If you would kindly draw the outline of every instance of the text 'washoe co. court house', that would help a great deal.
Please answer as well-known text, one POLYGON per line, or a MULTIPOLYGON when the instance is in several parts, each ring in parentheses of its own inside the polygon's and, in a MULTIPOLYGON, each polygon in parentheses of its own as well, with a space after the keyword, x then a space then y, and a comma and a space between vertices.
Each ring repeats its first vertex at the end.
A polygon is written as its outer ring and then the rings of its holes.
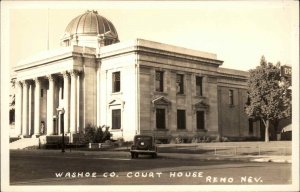
POLYGON ((248 72, 221 68, 223 61, 217 59, 217 55, 141 39, 124 42, 119 41, 117 31, 113 23, 95 11, 88 11, 72 19, 67 26, 61 42, 62 48, 51 50, 22 61, 14 70, 16 82, 15 126, 10 135, 26 137, 61 135, 62 125, 65 133, 71 140, 89 124, 97 126, 108 125, 114 139, 122 138, 126 141, 132 140, 135 134, 150 134, 163 141, 169 141, 173 138, 179 137, 187 140, 203 136, 218 137, 261 137, 260 122, 251 119, 245 114, 244 109, 247 99, 247 87, 248 72))

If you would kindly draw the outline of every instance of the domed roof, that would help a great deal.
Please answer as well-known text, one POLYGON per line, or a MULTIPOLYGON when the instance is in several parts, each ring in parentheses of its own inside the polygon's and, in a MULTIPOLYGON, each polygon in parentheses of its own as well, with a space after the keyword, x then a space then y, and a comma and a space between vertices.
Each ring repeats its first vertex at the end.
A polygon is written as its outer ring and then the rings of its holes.
POLYGON ((119 42, 118 35, 116 30, 113 24, 109 20, 104 17, 100 15, 99 15, 97 11, 89 11, 89 10, 85 12, 85 13, 78 16, 73 19, 66 27, 63 39, 68 39, 66 38, 71 37, 74 35, 78 35, 99 36, 105 36, 115 40, 115 42, 119 42))

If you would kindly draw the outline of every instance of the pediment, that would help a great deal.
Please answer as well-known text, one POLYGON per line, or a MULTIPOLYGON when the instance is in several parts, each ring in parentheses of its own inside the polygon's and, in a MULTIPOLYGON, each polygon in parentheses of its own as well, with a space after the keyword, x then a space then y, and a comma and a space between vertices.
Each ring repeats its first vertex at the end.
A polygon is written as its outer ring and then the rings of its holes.
POLYGON ((122 100, 118 99, 112 99, 108 104, 110 105, 108 106, 118 105, 122 105, 122 106, 126 103, 122 100))
POLYGON ((194 104, 194 108, 197 109, 204 108, 205 109, 209 107, 209 105, 204 101, 202 100, 194 104))
POLYGON ((152 99, 152 103, 155 105, 170 105, 171 103, 171 101, 170 101, 166 98, 163 96, 161 96, 157 98, 153 100, 152 99))

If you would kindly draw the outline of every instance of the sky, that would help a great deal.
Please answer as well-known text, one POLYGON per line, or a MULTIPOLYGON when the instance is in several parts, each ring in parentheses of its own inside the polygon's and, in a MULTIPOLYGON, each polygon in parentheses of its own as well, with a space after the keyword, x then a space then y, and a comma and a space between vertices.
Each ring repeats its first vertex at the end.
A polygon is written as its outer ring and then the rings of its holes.
POLYGON ((298 39, 299 33, 298 4, 294 1, 262 1, 254 2, 241 1, 230 2, 220 1, 216 2, 200 1, 184 3, 180 2, 162 2, 158 3, 144 2, 101 2, 83 3, 79 1, 77 3, 65 2, 57 5, 57 1, 49 4, 29 4, 11 6, 9 10, 9 60, 11 67, 16 66, 19 61, 39 52, 60 47, 60 40, 68 23, 74 18, 88 10, 97 10, 99 14, 110 20, 114 25, 118 33, 121 42, 137 38, 149 40, 217 54, 218 59, 224 61, 222 67, 243 70, 248 70, 258 65, 262 54, 266 57, 267 61, 275 63, 279 61, 283 64, 295 65, 295 54, 298 54, 298 39))

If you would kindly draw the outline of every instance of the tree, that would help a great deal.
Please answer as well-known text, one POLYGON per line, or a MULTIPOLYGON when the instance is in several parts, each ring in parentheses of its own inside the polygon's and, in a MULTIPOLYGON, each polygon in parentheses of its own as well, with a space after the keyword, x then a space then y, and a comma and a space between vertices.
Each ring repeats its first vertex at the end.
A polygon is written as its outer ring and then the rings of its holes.
MULTIPOLYGON (((10 97, 10 101, 9 105, 10 107, 14 107, 15 105, 15 94, 11 94, 9 95, 10 97)), ((10 82, 12 90, 13 88, 14 90, 15 86, 16 81, 13 77, 10 82)))
POLYGON ((291 114, 291 95, 288 88, 290 87, 290 82, 284 78, 280 76, 280 62, 275 65, 271 63, 267 63, 264 56, 260 60, 260 65, 254 69, 250 70, 250 76, 247 83, 248 85, 248 90, 249 102, 247 102, 245 110, 248 116, 255 118, 259 118, 264 123, 265 127, 265 141, 268 142, 269 140, 269 127, 272 122, 278 123, 281 119, 289 117, 291 114))

